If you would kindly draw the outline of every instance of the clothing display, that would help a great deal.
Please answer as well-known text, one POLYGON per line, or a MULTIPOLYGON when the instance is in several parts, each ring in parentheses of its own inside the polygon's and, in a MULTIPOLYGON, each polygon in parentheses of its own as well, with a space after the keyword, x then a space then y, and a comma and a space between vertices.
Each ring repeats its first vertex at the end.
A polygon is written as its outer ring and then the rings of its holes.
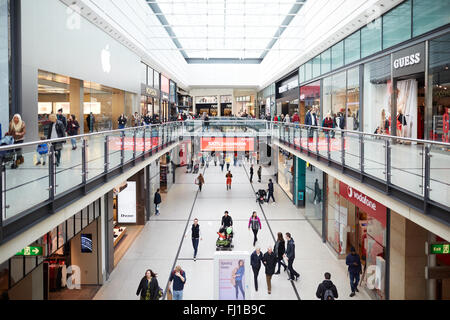
POLYGON ((57 264, 49 264, 49 290, 52 292, 60 290, 68 285, 67 284, 67 267, 64 263, 64 261, 61 261, 57 264))

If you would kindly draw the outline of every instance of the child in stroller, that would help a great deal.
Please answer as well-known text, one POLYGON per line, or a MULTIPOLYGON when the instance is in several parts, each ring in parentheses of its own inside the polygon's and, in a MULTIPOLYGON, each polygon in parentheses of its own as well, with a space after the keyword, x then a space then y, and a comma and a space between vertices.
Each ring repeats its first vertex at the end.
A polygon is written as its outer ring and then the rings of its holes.
MULTIPOLYGON (((13 167, 16 162, 17 157, 14 149, 11 150, 1 151, 0 152, 0 161, 2 165, 7 165, 8 163, 12 163, 13 167)), ((6 136, 0 140, 0 146, 6 146, 13 145, 14 143, 14 138, 11 136, 6 136)))
POLYGON ((217 234, 219 235, 219 236, 216 242, 216 250, 231 250, 234 246, 232 243, 233 235, 234 235, 232 226, 227 228, 221 228, 217 234))
POLYGON ((261 189, 256 193, 257 199, 256 197, 256 202, 259 202, 259 204, 263 204, 266 200, 267 192, 265 190, 261 189))

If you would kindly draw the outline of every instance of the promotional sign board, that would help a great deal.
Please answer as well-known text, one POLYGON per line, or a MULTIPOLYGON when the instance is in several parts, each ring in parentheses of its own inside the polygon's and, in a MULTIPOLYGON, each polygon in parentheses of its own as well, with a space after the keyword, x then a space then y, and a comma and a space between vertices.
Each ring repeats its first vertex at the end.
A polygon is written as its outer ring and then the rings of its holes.
POLYGON ((207 151, 205 152, 216 151, 222 151, 231 152, 238 151, 236 152, 250 151, 254 151, 255 147, 254 138, 234 138, 212 137, 205 138, 201 138, 201 151, 207 151))
MULTIPOLYGON (((114 151, 118 151, 122 150, 122 138, 114 136, 109 138, 109 150, 114 151)), ((159 137, 154 137, 152 138, 145 138, 145 146, 146 150, 150 150, 157 147, 159 143, 159 137)), ((124 151, 133 151, 134 141, 133 137, 124 137, 124 151)), ((136 152, 144 152, 144 138, 136 138, 136 152)))
MULTIPOLYGON (((337 151, 342 151, 342 139, 338 138, 329 139, 325 137, 319 137, 318 140, 318 144, 314 138, 306 138, 306 137, 301 139, 301 144, 300 143, 300 138, 295 138, 294 141, 295 145, 301 145, 301 146, 306 149, 306 148, 309 142, 309 149, 312 151, 316 151, 317 148, 319 152, 327 152, 328 150, 328 139, 330 142, 330 152, 337 151)), ((347 150, 347 142, 345 139, 344 144, 344 150, 347 150)))
POLYGON ((118 194, 117 208, 118 216, 118 223, 129 223, 133 224, 136 223, 136 182, 128 181, 127 183, 127 187, 122 191, 118 194))
POLYGON ((397 52, 393 53, 393 75, 395 78, 407 75, 410 75, 418 73, 425 72, 425 42, 420 44, 416 45, 397 52))
POLYGON ((252 277, 252 273, 250 263, 250 254, 247 252, 217 252, 214 257, 214 300, 247 300, 251 299, 250 285, 252 277))

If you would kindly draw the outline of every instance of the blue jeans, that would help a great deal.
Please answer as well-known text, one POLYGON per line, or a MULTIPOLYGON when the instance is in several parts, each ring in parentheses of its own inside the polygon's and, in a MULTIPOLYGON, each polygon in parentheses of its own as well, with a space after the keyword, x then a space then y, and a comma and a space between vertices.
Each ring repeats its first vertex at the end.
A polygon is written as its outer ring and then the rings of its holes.
POLYGON ((73 148, 76 148, 77 146, 77 142, 75 138, 71 138, 71 143, 73 148))
POLYGON ((236 300, 238 300, 239 292, 239 288, 241 292, 243 297, 243 300, 245 300, 245 293, 243 287, 242 280, 237 280, 235 281, 236 285, 235 287, 236 291, 236 300))
POLYGON ((118 125, 118 129, 120 130, 125 128, 125 125, 118 125))
POLYGON ((350 279, 350 283, 351 289, 353 293, 355 292, 360 280, 360 274, 358 273, 349 273, 350 279))
POLYGON ((173 291, 173 300, 183 300, 183 291, 173 291))
POLYGON ((192 239, 193 246, 194 250, 194 257, 197 257, 198 247, 199 243, 199 239, 198 238, 196 239, 192 239))

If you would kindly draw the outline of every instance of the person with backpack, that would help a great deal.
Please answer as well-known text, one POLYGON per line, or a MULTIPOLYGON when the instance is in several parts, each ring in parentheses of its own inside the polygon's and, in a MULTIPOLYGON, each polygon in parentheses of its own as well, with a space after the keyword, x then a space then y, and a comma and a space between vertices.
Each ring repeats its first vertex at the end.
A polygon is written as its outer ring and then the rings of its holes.
POLYGON ((136 295, 140 296, 140 300, 157 300, 161 298, 160 294, 160 290, 158 282, 156 278, 158 276, 150 269, 146 271, 145 275, 141 280, 137 290, 136 295))
POLYGON ((252 230, 254 235, 254 240, 253 245, 254 247, 258 239, 257 237, 258 231, 262 229, 262 225, 260 219, 257 215, 257 212, 254 211, 251 217, 250 217, 248 226, 249 232, 251 227, 252 230))
POLYGON ((348 267, 348 271, 350 279, 350 284, 352 292, 349 297, 353 297, 356 295, 355 291, 359 293, 358 287, 357 289, 360 279, 360 275, 362 272, 362 267, 360 259, 360 256, 356 253, 356 249, 353 247, 351 248, 351 252, 346 258, 346 264, 348 267))
POLYGON ((157 190, 154 196, 155 212, 156 216, 158 216, 160 215, 160 211, 159 210, 161 202, 162 202, 160 193, 160 189, 157 189, 157 190))
POLYGON ((333 283, 330 279, 331 279, 331 274, 327 272, 326 274, 325 272, 325 280, 320 284, 319 285, 316 294, 317 298, 321 299, 322 300, 334 300, 338 298, 338 294, 336 286, 333 283))
POLYGON ((169 289, 172 284, 173 281, 173 300, 183 300, 183 294, 184 286, 186 282, 186 275, 185 271, 182 270, 181 266, 176 266, 175 270, 171 273, 171 275, 169 279, 169 289))
POLYGON ((263 255, 260 250, 260 248, 256 248, 256 249, 251 255, 251 264, 254 275, 255 292, 256 291, 258 291, 258 277, 261 266, 263 255))
POLYGON ((202 191, 202 187, 205 183, 205 181, 203 175, 200 173, 198 177, 196 179, 195 184, 199 186, 199 190, 200 192, 202 191))

